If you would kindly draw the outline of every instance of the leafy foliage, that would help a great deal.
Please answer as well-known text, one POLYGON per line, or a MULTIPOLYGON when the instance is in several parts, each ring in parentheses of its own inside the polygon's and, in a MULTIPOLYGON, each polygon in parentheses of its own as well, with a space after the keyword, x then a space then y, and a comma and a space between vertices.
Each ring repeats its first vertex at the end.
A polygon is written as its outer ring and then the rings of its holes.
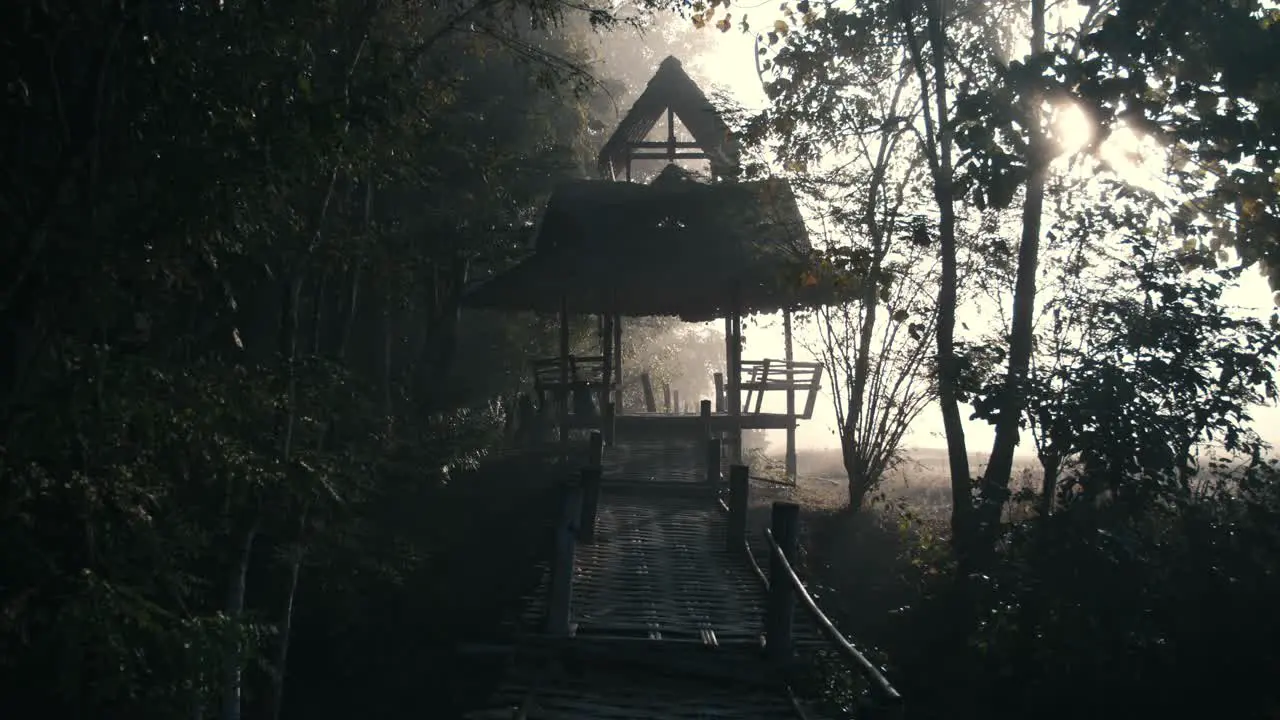
MULTIPOLYGON (((1251 624, 1225 608, 1257 607, 1242 588, 1270 586, 1277 477, 1251 422, 1251 408, 1276 401, 1277 321, 1250 317, 1225 303, 1224 289, 1256 266, 1277 286, 1275 77, 1276 11, 1264 2, 1185 2, 1042 3, 1022 2, 826 4, 758 44, 771 106, 751 127, 753 136, 779 145, 778 167, 818 183, 857 161, 864 140, 900 128, 928 172, 918 245, 938 251, 937 383, 948 444, 952 518, 952 557, 934 561, 929 593, 903 612, 901 634, 885 641, 916 712, 922 716, 1119 716, 1135 705, 1172 716, 1221 712, 1257 716, 1274 712, 1275 698, 1264 675, 1275 667, 1276 626, 1265 619, 1251 624), (1045 472, 1041 493, 1028 493, 1039 512, 1010 512, 1011 452, 1029 427, 1045 472), (992 454, 982 478, 972 479, 960 403, 997 428, 992 454), (900 77, 915 112, 883 112, 900 77), (988 329, 967 327, 957 312, 992 321, 988 329), (965 253, 983 259, 967 277, 961 272, 965 253), (1231 656, 1210 670, 1195 659, 1231 656), (1196 691, 1231 685, 1230 697, 1196 691)), ((869 172, 852 178, 831 215, 855 218, 864 232, 873 226, 864 203, 883 179, 869 172)), ((834 346, 856 358, 851 337, 834 346)))
POLYGON ((458 297, 474 272, 508 262, 556 179, 581 175, 589 164, 601 94, 587 67, 591 30, 621 22, 604 7, 516 1, 433 4, 342 0, 324 3, 10 3, 0 10, 0 51, 6 70, 0 188, 0 350, 0 662, 6 713, 26 705, 49 715, 238 718, 241 712, 279 717, 295 597, 312 587, 316 604, 352 573, 397 582, 418 568, 434 539, 396 537, 423 519, 401 517, 399 502, 430 515, 422 490, 458 482, 495 443, 500 419, 489 398, 516 388, 524 352, 549 343, 542 324, 492 319, 494 343, 480 349, 459 340, 458 297))

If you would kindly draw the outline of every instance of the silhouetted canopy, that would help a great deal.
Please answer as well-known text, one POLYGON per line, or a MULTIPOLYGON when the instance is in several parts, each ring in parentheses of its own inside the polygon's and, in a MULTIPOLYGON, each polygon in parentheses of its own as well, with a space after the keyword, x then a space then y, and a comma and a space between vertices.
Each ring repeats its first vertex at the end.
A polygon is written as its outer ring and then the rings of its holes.
POLYGON ((736 286, 743 312, 773 312, 783 308, 829 302, 833 289, 812 260, 808 237, 794 194, 785 180, 773 179, 755 182, 706 184, 680 177, 678 171, 667 171, 650 185, 604 181, 575 181, 556 188, 536 231, 534 255, 509 271, 488 281, 463 296, 465 306, 548 312, 558 312, 563 295, 573 313, 615 312, 630 316, 675 315, 694 322, 726 315, 736 286))
POLYGON ((733 174, 739 166, 739 150, 730 130, 703 92, 684 71, 679 60, 669 56, 663 62, 642 93, 602 149, 597 160, 603 177, 618 177, 624 172, 630 144, 645 140, 669 107, 681 121, 708 157, 714 174, 724 176, 733 174))

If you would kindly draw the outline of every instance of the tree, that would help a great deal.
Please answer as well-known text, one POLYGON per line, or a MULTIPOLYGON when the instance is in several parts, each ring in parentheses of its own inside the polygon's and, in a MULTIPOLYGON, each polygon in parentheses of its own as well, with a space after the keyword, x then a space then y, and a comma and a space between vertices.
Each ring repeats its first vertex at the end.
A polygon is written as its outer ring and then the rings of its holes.
MULTIPOLYGON (((1102 151, 1121 120, 1179 143, 1170 187, 1183 205, 1175 231, 1182 237, 1196 236, 1213 249, 1232 242, 1247 249, 1247 262, 1265 256, 1271 215, 1271 152, 1242 127, 1270 128, 1269 81, 1228 54, 1227 43, 1241 40, 1257 60, 1273 29, 1272 16, 1253 6, 1213 6, 1179 15, 1179 4, 1090 6, 1080 13, 1036 2, 1025 8, 1019 3, 948 6, 910 2, 801 9, 803 21, 768 34, 767 86, 774 101, 769 118, 776 130, 813 156, 839 147, 833 127, 860 133, 850 98, 864 103, 886 95, 848 70, 853 61, 883 68, 883 56, 894 48, 905 54, 920 98, 920 121, 911 127, 933 182, 940 266, 938 341, 939 400, 948 441, 953 493, 953 538, 962 557, 981 564, 1000 534, 1000 512, 1007 497, 1012 456, 1027 416, 1028 379, 1035 346, 1036 296, 1047 192, 1069 207, 1076 192, 1070 184, 1049 184, 1061 170, 1053 163, 1060 155, 1082 150, 1102 159, 1095 172, 1118 172, 1102 151), (958 222, 968 217, 995 217, 990 226, 1002 232, 1013 228, 1012 207, 1021 204, 1012 289, 1012 316, 995 349, 957 342, 955 312, 960 300, 958 222), (1000 359, 1006 366, 998 402, 984 405, 983 417, 997 426, 991 461, 982 479, 975 507, 959 406, 974 388, 967 378, 970 348, 1000 359), (1232 76, 1227 102, 1244 110, 1244 122, 1212 126, 1207 118, 1213 73, 1176 80, 1173 64, 1195 59, 1232 76), (1082 149, 1061 141, 1056 119, 1082 102, 1101 131, 1082 149), (1202 45, 1184 42, 1190 30, 1187 16, 1226 30, 1205 33, 1202 45), (1220 178, 1208 199, 1195 188, 1208 177, 1220 178), (827 137, 817 139, 806 127, 824 126, 827 137), (1209 167, 1209 172, 1178 167, 1188 161, 1209 167), (1189 106, 1200 97, 1201 111, 1189 106)), ((1000 265, 1009 243, 987 245, 1000 265)))
POLYGON ((438 8, 344 0, 328 4, 231 2, 181 6, 15 3, 0 12, 6 84, 0 214, 10 231, 0 244, 0 481, 7 490, 0 511, 6 581, 0 591, 0 650, 6 696, 54 714, 237 718, 250 698, 270 697, 265 714, 278 715, 299 588, 346 542, 357 543, 371 565, 407 563, 414 554, 378 537, 371 517, 414 485, 441 483, 484 451, 495 434, 486 398, 451 391, 446 381, 458 359, 456 302, 470 264, 506 256, 556 178, 580 174, 589 154, 589 82, 578 37, 584 28, 613 21, 602 9, 493 1, 438 8), (580 23, 546 29, 574 15, 580 23))
POLYGON ((820 340, 814 351, 828 368, 848 481, 849 509, 857 513, 888 471, 898 462, 903 438, 914 420, 937 398, 930 363, 931 332, 936 313, 928 271, 932 265, 926 250, 917 246, 887 264, 872 260, 877 279, 874 300, 862 299, 816 310, 812 319, 820 340), (881 301, 887 306, 889 317, 876 323, 875 312, 881 301))

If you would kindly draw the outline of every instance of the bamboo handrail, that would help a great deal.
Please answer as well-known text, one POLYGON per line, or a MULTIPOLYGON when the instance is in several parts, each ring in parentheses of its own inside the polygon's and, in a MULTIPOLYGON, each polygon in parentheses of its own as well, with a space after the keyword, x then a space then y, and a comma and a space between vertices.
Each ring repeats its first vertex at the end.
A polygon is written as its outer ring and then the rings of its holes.
POLYGON ((845 638, 818 606, 792 567, 776 541, 771 530, 766 528, 764 533, 774 559, 780 562, 780 566, 785 572, 784 579, 790 582, 793 590, 822 632, 836 647, 839 652, 849 661, 870 681, 873 693, 879 696, 878 699, 892 705, 901 705, 902 697, 878 668, 845 638))

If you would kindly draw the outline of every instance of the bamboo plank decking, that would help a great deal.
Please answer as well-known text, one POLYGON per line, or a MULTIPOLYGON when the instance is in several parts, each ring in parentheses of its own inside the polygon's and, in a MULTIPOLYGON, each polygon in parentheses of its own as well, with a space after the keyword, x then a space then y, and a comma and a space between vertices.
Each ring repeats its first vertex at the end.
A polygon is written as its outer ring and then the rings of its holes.
MULTIPOLYGON (((696 457, 694 443, 636 442, 605 450, 601 486, 593 542, 575 547, 569 637, 551 637, 542 632, 550 570, 544 567, 542 584, 527 599, 518 625, 522 648, 503 685, 485 709, 466 716, 473 719, 504 717, 573 720, 592 718, 813 718, 790 699, 777 667, 761 653, 767 592, 744 555, 726 550, 727 519, 696 457)), ((799 653, 822 642, 815 625, 798 614, 792 629, 799 653)))

